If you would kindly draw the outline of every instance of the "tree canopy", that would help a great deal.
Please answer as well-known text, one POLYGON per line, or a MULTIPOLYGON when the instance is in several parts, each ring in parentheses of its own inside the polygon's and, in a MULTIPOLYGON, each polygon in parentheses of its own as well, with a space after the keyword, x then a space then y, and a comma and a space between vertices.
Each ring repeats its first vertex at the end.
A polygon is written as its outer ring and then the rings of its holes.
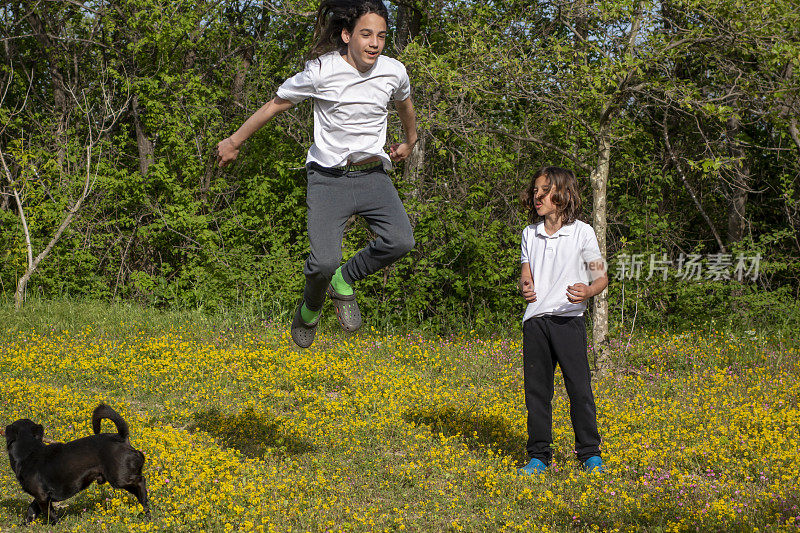
MULTIPOLYGON (((795 1, 773 0, 761 4, 732 0, 493 2, 402 0, 389 6, 396 25, 385 53, 404 61, 411 75, 421 137, 413 158, 392 172, 414 226, 417 246, 410 255, 383 273, 358 283, 363 305, 374 317, 443 329, 518 319, 523 306, 516 292, 520 232, 528 222, 517 198, 536 167, 555 164, 576 170, 584 192, 584 221, 593 222, 610 264, 609 302, 612 319, 637 313, 641 321, 677 325, 689 320, 796 321, 800 273, 800 132, 800 9, 795 1), (736 280, 737 259, 759 257, 759 276, 736 280), (700 255, 702 283, 685 275, 685 260, 700 255), (635 256, 643 262, 641 277, 617 266, 635 256), (666 266, 667 280, 652 271, 654 257, 666 266)), ((308 1, 54 0, 7 2, 0 10, 0 150, 6 163, 0 181, 0 291, 13 295, 38 253, 53 245, 26 281, 35 294, 135 300, 154 305, 218 308, 245 305, 271 316, 290 308, 302 288, 302 263, 306 255, 304 158, 312 136, 310 103, 298 105, 249 140, 235 166, 216 168, 213 148, 268 98, 282 81, 301 68, 311 40, 316 4, 308 1)), ((369 229, 356 219, 346 232, 344 256, 349 256, 369 239, 369 229)), ((390 114, 390 136, 399 137, 398 119, 390 114)))

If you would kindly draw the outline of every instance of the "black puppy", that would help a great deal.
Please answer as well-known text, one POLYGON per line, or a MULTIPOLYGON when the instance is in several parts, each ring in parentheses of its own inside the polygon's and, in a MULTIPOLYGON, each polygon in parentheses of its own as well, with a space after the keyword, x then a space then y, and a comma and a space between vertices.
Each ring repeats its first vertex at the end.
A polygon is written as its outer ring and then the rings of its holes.
POLYGON ((46 521, 54 524, 58 519, 51 503, 69 498, 87 487, 94 481, 101 484, 107 480, 112 487, 124 489, 136 496, 143 507, 145 516, 150 517, 145 478, 141 475, 145 458, 144 454, 130 445, 128 425, 116 411, 101 403, 93 412, 92 424, 95 435, 64 443, 43 444, 44 427, 28 419, 20 419, 7 426, 5 432, 10 465, 23 489, 35 498, 27 510, 24 523, 30 522, 43 513, 46 521), (118 433, 100 433, 102 418, 110 419, 116 426, 118 433))

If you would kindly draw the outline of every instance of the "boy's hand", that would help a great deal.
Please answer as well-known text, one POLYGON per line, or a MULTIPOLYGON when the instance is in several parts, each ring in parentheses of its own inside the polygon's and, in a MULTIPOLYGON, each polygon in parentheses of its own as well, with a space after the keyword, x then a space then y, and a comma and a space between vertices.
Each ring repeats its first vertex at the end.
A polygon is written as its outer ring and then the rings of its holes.
POLYGON ((583 283, 577 283, 567 287, 567 297, 570 302, 574 304, 582 303, 583 302, 594 295, 590 287, 583 283))
POLYGON ((232 161, 236 159, 239 153, 239 149, 230 137, 229 137, 217 143, 217 161, 219 167, 224 167, 232 161))
POLYGON ((532 303, 536 301, 536 294, 534 290, 534 286, 532 280, 523 278, 519 282, 519 287, 520 293, 523 297, 527 303, 532 303))
POLYGON ((391 145, 389 154, 392 161, 397 162, 405 160, 410 154, 413 148, 413 144, 405 142, 401 144, 395 144, 391 145))

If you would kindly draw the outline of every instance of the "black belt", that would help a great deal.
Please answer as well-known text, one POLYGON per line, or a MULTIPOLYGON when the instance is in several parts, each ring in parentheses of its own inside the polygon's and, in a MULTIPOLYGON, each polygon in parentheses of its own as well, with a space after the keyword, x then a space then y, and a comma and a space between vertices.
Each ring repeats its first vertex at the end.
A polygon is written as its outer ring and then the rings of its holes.
POLYGON ((362 172, 379 168, 383 169, 383 161, 380 160, 371 162, 359 164, 349 162, 345 165, 333 167, 325 167, 315 162, 308 163, 307 167, 311 169, 331 174, 343 175, 353 171, 362 172))

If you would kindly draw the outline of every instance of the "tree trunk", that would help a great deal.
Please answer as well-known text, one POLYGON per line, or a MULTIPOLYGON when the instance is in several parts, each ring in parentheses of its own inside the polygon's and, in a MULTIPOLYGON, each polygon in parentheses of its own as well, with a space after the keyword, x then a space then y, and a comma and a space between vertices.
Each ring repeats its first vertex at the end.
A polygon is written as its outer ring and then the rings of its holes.
POLYGON ((404 163, 404 182, 413 184, 411 196, 417 200, 420 196, 423 177, 423 168, 424 164, 426 140, 424 135, 419 135, 418 140, 411 153, 404 163))
POLYGON ((22 277, 19 279, 15 293, 14 299, 15 303, 15 311, 21 311, 23 307, 26 294, 27 286, 29 280, 34 271, 27 268, 22 277))
POLYGON ((4 187, 0 185, 0 211, 6 211, 10 210, 10 205, 11 193, 4 187))
MULTIPOLYGON (((600 126, 598 138, 598 160, 596 168, 592 171, 590 177, 593 193, 593 201, 592 222, 598 241, 600 251, 605 259, 607 255, 607 187, 609 174, 611 145, 610 125, 606 122, 600 126)), ((608 372, 611 367, 611 361, 608 334, 609 329, 608 320, 608 291, 606 289, 594 297, 593 306, 593 324, 592 337, 596 358, 598 373, 602 375, 608 372)))
POLYGON ((205 169, 200 181, 200 188, 201 210, 204 214, 208 212, 208 193, 210 190, 212 179, 218 167, 216 159, 216 150, 214 149, 209 152, 205 160, 205 169))
MULTIPOLYGON (((788 118, 787 128, 794 143, 798 150, 798 156, 800 156, 800 129, 798 128, 797 111, 793 106, 797 106, 796 99, 788 95, 782 99, 781 112, 781 116, 788 118)), ((794 76, 794 71, 791 61, 786 68, 783 77, 787 83, 792 83, 794 76)))
POLYGON ((133 95, 131 106, 139 156, 139 165, 142 176, 146 176, 150 166, 154 160, 154 146, 145 133, 143 124, 140 117, 140 109, 137 95, 133 95))
MULTIPOLYGON (((27 267, 25 272, 18 282, 15 294, 15 308, 17 311, 21 310, 24 301, 26 288, 28 281, 34 270, 34 262, 32 254, 32 246, 30 238, 30 233, 22 203, 17 190, 13 188, 13 193, 16 201, 21 222, 23 227, 23 232, 26 243, 27 261, 27 267)), ((10 178, 10 174, 1 151, 0 156, 6 175, 10 178)))
POLYGON ((740 130, 740 121, 736 116, 732 116, 727 122, 727 131, 730 154, 734 161, 733 177, 731 185, 731 193, 728 217, 728 243, 739 242, 744 236, 746 225, 745 214, 750 181, 749 170, 744 150, 737 140, 740 130))
POLYGON ((798 155, 800 155, 800 129, 798 129, 798 123, 796 117, 791 117, 788 124, 788 129, 793 140, 795 144, 798 149, 798 155))
MULTIPOLYGON (((64 232, 70 225, 74 217, 79 211, 83 202, 91 191, 91 169, 92 149, 90 145, 86 150, 86 174, 82 194, 68 210, 66 215, 51 239, 42 252, 33 258, 33 252, 29 229, 26 220, 22 203, 16 190, 14 191, 19 210, 20 217, 22 221, 26 240, 27 249, 28 265, 25 272, 18 282, 15 294, 15 309, 18 311, 22 309, 25 297, 28 281, 36 271, 39 265, 49 254, 53 248, 59 241, 64 232)), ((1 152, 0 156, 6 175, 11 176, 1 152)))
POLYGON ((395 45, 398 51, 402 51, 420 32, 422 14, 414 5, 413 0, 408 0, 399 4, 395 36, 395 45))
MULTIPOLYGON (((421 30, 422 13, 415 5, 414 0, 406 0, 398 5, 397 26, 395 37, 395 47, 401 53, 411 41, 418 36, 421 30)), ((418 199, 422 190, 423 180, 423 171, 425 158, 426 140, 424 132, 419 131, 417 142, 409 156, 404 163, 404 181, 413 184, 411 195, 414 199, 418 199)), ((414 97, 421 99, 421 89, 417 88, 414 97)))
POLYGON ((243 52, 240 58, 240 63, 237 68, 231 87, 232 99, 235 107, 243 107, 243 91, 247 74, 252 63, 253 55, 252 47, 247 47, 243 52))
MULTIPOLYGON (((59 55, 50 36, 61 33, 59 28, 48 29, 44 21, 34 9, 29 16, 29 20, 36 39, 46 60, 51 81, 54 106, 58 117, 55 135, 55 144, 58 148, 58 158, 59 166, 63 167, 66 156, 66 143, 61 141, 66 128, 67 117, 69 113, 67 92, 63 74, 59 66, 59 55)), ((45 11, 44 15, 47 17, 45 2, 40 6, 45 11)))

